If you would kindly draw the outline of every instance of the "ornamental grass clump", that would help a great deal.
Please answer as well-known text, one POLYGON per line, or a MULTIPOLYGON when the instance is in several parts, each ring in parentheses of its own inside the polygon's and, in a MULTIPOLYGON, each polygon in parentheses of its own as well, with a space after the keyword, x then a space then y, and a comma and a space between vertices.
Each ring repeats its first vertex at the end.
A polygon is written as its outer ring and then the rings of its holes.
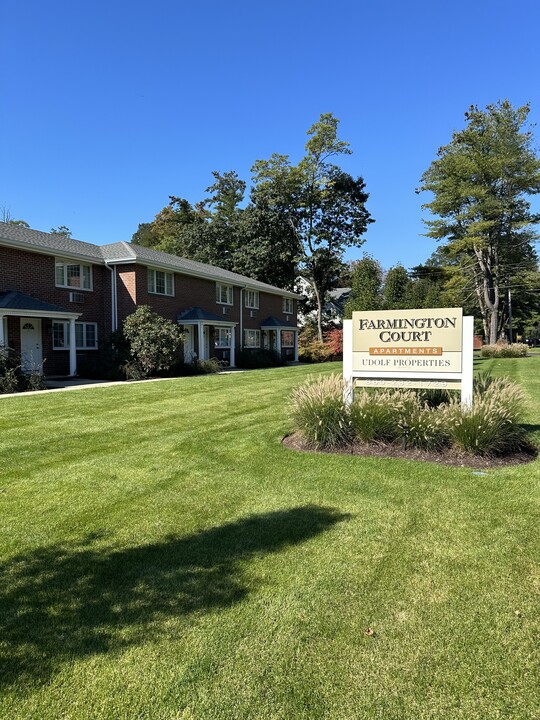
POLYGON ((500 343, 502 344, 490 345, 484 345, 481 350, 482 357, 487 358, 515 358, 526 357, 528 354, 528 346, 523 343, 500 343))
POLYGON ((449 433, 442 409, 445 406, 431 407, 427 404, 421 404, 418 399, 414 402, 405 403, 402 411, 400 424, 401 428, 407 425, 407 447, 430 451, 438 451, 449 444, 449 433))
POLYGON ((291 415, 296 427, 312 448, 328 450, 346 446, 352 439, 349 411, 344 401, 344 382, 340 376, 334 374, 315 378, 310 377, 300 386, 294 390, 291 399, 291 415))
POLYGON ((448 432, 445 427, 441 412, 422 401, 417 393, 411 390, 384 390, 371 393, 364 391, 358 392, 351 408, 351 424, 356 438, 365 442, 388 444, 402 440, 405 425, 407 446, 425 450, 437 450, 448 444, 448 432))
POLYGON ((361 441, 386 444, 394 441, 400 436, 401 432, 398 426, 399 420, 399 404, 396 400, 398 394, 383 390, 373 393, 362 390, 357 392, 353 403, 350 409, 350 419, 354 436, 361 441))
POLYGON ((443 410, 444 420, 449 432, 452 444, 463 451, 486 456, 503 455, 520 450, 525 444, 525 429, 520 425, 525 399, 522 388, 507 378, 493 378, 489 383, 481 383, 475 390, 472 407, 461 407, 456 400, 452 402, 443 410))

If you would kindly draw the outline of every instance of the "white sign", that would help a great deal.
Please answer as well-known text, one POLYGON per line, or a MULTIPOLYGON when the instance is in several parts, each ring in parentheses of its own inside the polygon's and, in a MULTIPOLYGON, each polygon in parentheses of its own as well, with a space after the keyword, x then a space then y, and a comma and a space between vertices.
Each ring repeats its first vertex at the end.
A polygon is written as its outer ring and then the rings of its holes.
POLYGON ((343 377, 351 388, 348 399, 352 400, 353 384, 363 387, 391 387, 412 388, 423 387, 461 389, 461 404, 472 405, 473 369, 473 317, 463 317, 462 308, 437 308, 431 309, 354 312, 352 320, 344 320, 343 357, 343 377))

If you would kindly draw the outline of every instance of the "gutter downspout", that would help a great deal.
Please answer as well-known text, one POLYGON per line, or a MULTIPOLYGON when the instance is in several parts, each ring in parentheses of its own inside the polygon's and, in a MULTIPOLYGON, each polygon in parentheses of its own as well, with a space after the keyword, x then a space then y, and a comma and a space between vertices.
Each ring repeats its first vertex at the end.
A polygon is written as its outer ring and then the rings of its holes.
POLYGON ((247 286, 245 286, 240 288, 240 310, 239 339, 239 351, 242 351, 243 347, 243 311, 244 307, 243 298, 243 293, 247 286))

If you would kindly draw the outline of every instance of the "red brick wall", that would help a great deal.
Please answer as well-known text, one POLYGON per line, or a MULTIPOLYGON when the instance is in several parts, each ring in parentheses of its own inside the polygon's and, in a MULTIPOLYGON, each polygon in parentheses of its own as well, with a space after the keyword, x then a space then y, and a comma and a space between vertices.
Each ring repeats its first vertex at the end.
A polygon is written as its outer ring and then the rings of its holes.
MULTIPOLYGON (((111 333, 111 273, 105 266, 93 265, 93 291, 71 289, 84 294, 84 304, 69 302, 69 289, 55 287, 55 256, 8 248, 0 246, 0 291, 12 290, 22 292, 35 298, 59 306, 67 311, 81 313, 79 320, 98 323, 98 345, 111 333)), ((226 306, 216 302, 215 281, 175 273, 174 285, 175 293, 174 298, 148 293, 147 267, 140 265, 119 265, 117 271, 118 325, 141 304, 147 304, 156 312, 175 322, 178 314, 191 307, 199 307, 224 319, 236 323, 236 349, 243 347, 243 340, 240 336, 240 287, 233 288, 233 306, 226 306)), ((297 304, 294 300, 294 314, 287 317, 282 312, 282 296, 259 292, 259 309, 254 311, 254 317, 250 318, 250 309, 245 308, 245 297, 242 293, 243 329, 259 329, 262 322, 272 315, 296 325, 297 304)), ((69 351, 52 350, 52 320, 43 318, 42 322, 43 346, 46 375, 67 374, 69 370, 69 351)), ((20 318, 8 318, 8 338, 11 346, 20 350, 20 318)), ((91 356, 93 351, 77 352, 78 360, 82 360, 85 355, 91 356)))
MULTIPOLYGON (((118 267, 118 295, 119 323, 135 310, 137 305, 148 305, 157 313, 175 322, 178 314, 192 307, 199 307, 218 316, 224 320, 237 323, 236 332, 236 348, 240 348, 240 288, 233 287, 233 306, 216 303, 216 281, 174 273, 174 297, 148 293, 147 267, 140 265, 135 266, 118 267)), ((293 314, 286 316, 283 312, 283 299, 281 295, 259 292, 259 309, 254 311, 254 317, 250 318, 250 309, 243 307, 243 329, 260 329, 261 324, 271 315, 281 320, 287 321, 296 326, 297 300, 293 301, 293 314)), ((242 292, 242 304, 245 305, 245 294, 242 292)))
MULTIPOLYGON (((55 286, 55 256, 8 248, 0 246, 0 291, 18 291, 45 302, 56 305, 69 312, 82 313, 78 321, 87 322, 96 322, 98 326, 98 345, 111 331, 111 297, 109 271, 103 266, 93 265, 92 269, 93 291, 85 291, 76 289, 59 288, 55 286), (70 291, 80 292, 84 297, 84 304, 69 302, 70 291)), ((42 329, 43 355, 45 360, 44 371, 47 375, 65 374, 69 372, 69 351, 52 349, 52 319, 42 318, 42 329)), ((8 340, 10 345, 20 351, 20 317, 8 318, 8 340)), ((79 359, 96 351, 85 351, 76 353, 79 359)))

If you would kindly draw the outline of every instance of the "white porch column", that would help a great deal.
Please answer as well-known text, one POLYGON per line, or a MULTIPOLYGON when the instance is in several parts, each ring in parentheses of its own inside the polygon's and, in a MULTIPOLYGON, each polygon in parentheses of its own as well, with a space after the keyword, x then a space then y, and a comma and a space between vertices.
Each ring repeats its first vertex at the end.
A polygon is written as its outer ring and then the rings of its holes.
POLYGON ((282 352, 281 343, 281 329, 277 328, 279 329, 276 329, 276 350, 279 354, 281 357, 281 350, 282 352))
POLYGON ((298 330, 294 330, 294 362, 298 362, 298 330))
POLYGON ((4 347, 6 344, 6 339, 4 333, 4 315, 0 313, 0 348, 4 347))
POLYGON ((202 321, 199 321, 198 326, 198 360, 204 360, 204 340, 203 325, 202 321))
POLYGON ((70 318, 70 336, 69 359, 70 370, 69 372, 70 376, 76 376, 77 372, 76 344, 75 322, 75 318, 70 318))
POLYGON ((230 367, 235 367, 235 326, 231 327, 231 334, 230 355, 230 367))

